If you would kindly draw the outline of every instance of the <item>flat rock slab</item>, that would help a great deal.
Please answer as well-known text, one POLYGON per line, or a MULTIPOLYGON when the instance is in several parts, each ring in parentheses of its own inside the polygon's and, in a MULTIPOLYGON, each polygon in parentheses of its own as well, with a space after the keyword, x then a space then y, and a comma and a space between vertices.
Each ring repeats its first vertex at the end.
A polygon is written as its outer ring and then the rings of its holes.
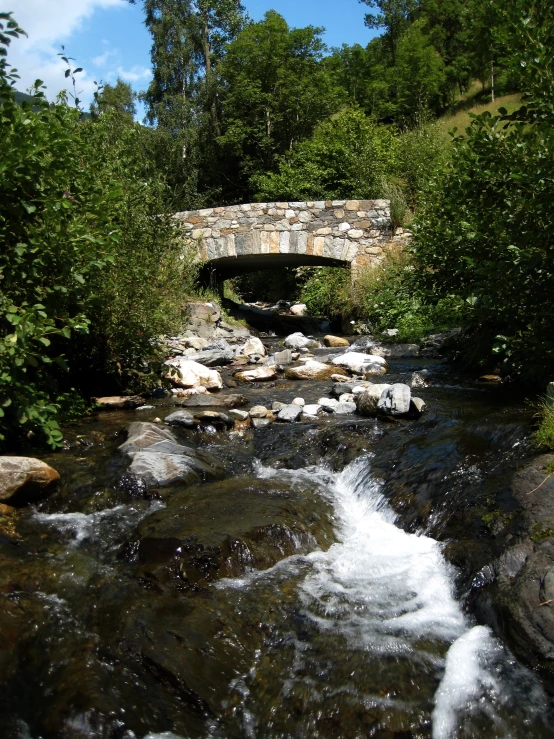
POLYGON ((60 475, 56 470, 40 460, 28 457, 8 456, 1 456, 0 461, 0 502, 15 506, 19 506, 39 500, 47 496, 53 487, 60 480, 60 475))
POLYGON ((139 396, 107 396, 93 399, 96 404, 100 406, 100 410, 117 410, 131 408, 136 408, 142 406, 144 402, 143 398, 139 396))
POLYGON ((358 374, 381 373, 386 371, 386 360, 382 357, 372 354, 367 354, 359 352, 348 352, 333 359, 332 363, 337 366, 346 368, 353 373, 358 374))
POLYGON ((337 415, 347 415, 352 414, 356 412, 356 404, 353 402, 339 402, 335 408, 333 412, 337 415))
POLYGON ((242 381, 250 382, 269 381, 275 379, 277 376, 277 367, 269 365, 256 368, 256 369, 237 372, 235 378, 242 381))
POLYGON ((191 428, 195 426, 194 418, 192 414, 186 411, 177 411, 169 415, 164 418, 164 422, 168 424, 173 425, 182 426, 187 428, 191 428))
POLYGON ((291 423, 299 420, 303 410, 301 406, 291 404, 283 407, 278 413, 276 419, 281 422, 291 423))
MULTIPOLYGON (((337 368, 332 365, 325 364, 314 360, 310 360, 300 366, 289 368, 285 371, 285 378, 293 380, 323 380, 328 379, 333 375, 337 373, 337 368)), ((346 370, 340 370, 344 375, 347 376, 346 370)))
POLYGON ((219 394, 196 394, 180 403, 183 407, 217 407, 230 408, 244 406, 249 402, 246 397, 240 394, 219 395, 219 394))

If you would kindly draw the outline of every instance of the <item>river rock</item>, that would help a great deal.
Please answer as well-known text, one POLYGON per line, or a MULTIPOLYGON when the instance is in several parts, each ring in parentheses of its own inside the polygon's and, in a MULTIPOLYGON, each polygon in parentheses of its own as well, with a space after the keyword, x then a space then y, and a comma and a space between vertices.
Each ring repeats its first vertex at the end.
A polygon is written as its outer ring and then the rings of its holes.
POLYGON ((215 407, 230 408, 236 406, 243 406, 247 404, 248 400, 244 395, 238 394, 220 395, 222 394, 195 394, 179 404, 186 407, 215 407))
POLYGON ((272 404, 272 411, 277 412, 284 408, 287 404, 278 401, 274 401, 272 404))
POLYGON ((189 358, 207 367, 219 366, 223 366, 231 363, 234 359, 234 352, 230 345, 224 340, 220 340, 209 345, 204 349, 191 355, 189 358))
POLYGON ((190 463, 190 458, 186 456, 177 454, 162 454, 145 451, 136 453, 127 472, 129 476, 141 482, 147 487, 164 487, 176 482, 184 483, 188 485, 200 482, 201 476, 190 463))
POLYGON ((278 413, 276 419, 278 421, 291 423, 298 420, 302 412, 302 407, 295 405, 289 404, 291 405, 285 405, 278 413))
POLYGON ((307 306, 304 304, 295 304, 290 307, 290 312, 292 315, 299 316, 305 316, 307 313, 307 306))
POLYGON ((339 402, 335 408, 333 412, 337 415, 346 415, 351 414, 356 412, 356 404, 353 402, 339 402))
POLYGON ((210 411, 202 411, 195 413, 195 420, 198 420, 201 424, 212 425, 218 427, 232 427, 234 424, 234 420, 229 415, 222 412, 210 411))
POLYGON ((137 480, 147 487, 166 486, 176 482, 188 484, 204 479, 215 479, 223 475, 223 470, 215 457, 188 445, 180 444, 168 428, 145 422, 133 422, 128 428, 128 439, 118 449, 131 458, 132 462, 127 471, 128 476, 137 480))
POLYGON ((277 376, 277 369, 275 365, 265 365, 252 370, 240 371, 234 376, 241 381, 252 382, 269 381, 275 379, 277 376))
POLYGON ((395 383, 383 392, 377 406, 379 411, 387 415, 397 416, 406 414, 410 411, 411 391, 408 385, 400 383, 395 383))
POLYGON ((383 358, 376 355, 357 352, 348 352, 337 357, 332 360, 333 364, 342 367, 346 368, 351 372, 357 374, 377 374, 386 372, 387 367, 386 362, 383 358))
POLYGON ((252 419, 252 424, 253 428, 257 429, 266 427, 271 424, 271 420, 268 418, 261 418, 257 417, 252 419))
POLYGON ((249 417, 249 413, 246 411, 238 409, 229 409, 229 416, 236 421, 242 422, 246 421, 249 417))
POLYGON ((170 369, 167 376, 177 385, 184 388, 190 388, 201 386, 209 390, 219 390, 223 388, 223 384, 221 376, 217 370, 210 369, 199 363, 184 357, 177 357, 171 360, 167 360, 165 363, 170 369))
POLYGON ((337 399, 327 398, 319 398, 318 403, 324 411, 330 413, 334 411, 339 402, 337 399))
MULTIPOLYGON (((321 363, 315 360, 310 360, 301 366, 289 368, 285 371, 285 378, 293 380, 324 380, 330 378, 332 374, 337 374, 337 368, 331 365, 321 363)), ((345 376, 347 376, 347 372, 343 371, 345 376)))
POLYGON ((350 345, 348 340, 344 338, 331 335, 326 335, 323 340, 325 346, 334 348, 345 347, 349 347, 350 345))
POLYGON ((116 410, 140 407, 144 402, 144 398, 134 395, 136 396, 110 396, 95 398, 93 400, 100 408, 100 410, 116 410))
POLYGON ((322 406, 319 404, 307 404, 302 409, 302 413, 303 417, 312 418, 316 417, 320 414, 322 410, 322 406))
POLYGON ((428 383, 425 378, 422 374, 418 372, 414 372, 409 383, 412 389, 419 389, 428 387, 428 383))
POLYGON ((254 419, 259 419, 266 418, 268 413, 268 409, 264 406, 259 405, 251 408, 249 412, 250 417, 254 419))
POLYGON ((355 401, 354 394, 352 393, 343 393, 343 394, 339 396, 339 403, 354 403, 355 401))
POLYGON ((257 337, 252 337, 241 347, 240 347, 237 353, 240 357, 242 355, 248 357, 254 355, 265 357, 266 351, 264 346, 261 340, 257 337))
POLYGON ((356 396, 356 402, 358 413, 363 416, 372 417, 377 415, 379 402, 384 391, 388 390, 391 386, 387 384, 375 384, 366 388, 364 392, 356 396))
POLYGON ((374 344, 371 348, 371 353, 382 357, 399 358, 407 358, 418 357, 420 354, 420 345, 404 343, 402 344, 374 344))
POLYGON ((47 496, 60 478, 59 473, 46 463, 34 458, 14 456, 0 456, 0 501, 13 506, 18 506, 37 501, 47 496))
POLYGON ((300 332, 295 333, 290 335, 285 338, 284 343, 286 348, 297 350, 313 348, 320 348, 320 343, 312 339, 308 338, 300 332))
POLYGON ((410 414, 418 417, 422 415, 426 411, 427 407, 425 401, 421 398, 412 396, 411 400, 410 409, 410 414))
POLYGON ((275 352, 274 356, 274 360, 276 364, 281 365, 287 365, 292 363, 293 357, 292 353, 290 349, 286 349, 279 352, 275 352))
POLYGON ((304 398, 298 397, 294 399, 293 398, 292 404, 294 405, 298 405, 302 407, 305 405, 305 401, 304 398))
POLYGON ((176 411, 169 415, 164 418, 164 422, 171 425, 184 426, 182 427, 190 428, 194 427, 195 423, 194 418, 192 414, 186 411, 176 411))

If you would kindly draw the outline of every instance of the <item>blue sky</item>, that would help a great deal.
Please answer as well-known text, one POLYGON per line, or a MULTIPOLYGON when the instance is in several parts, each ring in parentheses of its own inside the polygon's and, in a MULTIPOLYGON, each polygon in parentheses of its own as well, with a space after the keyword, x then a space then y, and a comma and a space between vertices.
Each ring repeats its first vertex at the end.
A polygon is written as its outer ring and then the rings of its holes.
MULTIPOLYGON (((119 76, 128 81, 137 92, 146 89, 150 77, 150 39, 143 23, 142 3, 132 6, 125 0, 12 0, 14 16, 29 35, 28 39, 14 41, 10 50, 9 60, 19 71, 21 79, 17 89, 26 90, 38 77, 46 82, 48 98, 52 98, 65 86, 64 65, 57 55, 63 43, 67 51, 85 71, 79 78, 82 99, 88 104, 94 91, 94 81, 114 82, 119 76)), ((242 1, 253 20, 260 20, 266 11, 272 8, 282 14, 291 26, 300 27, 308 25, 322 26, 326 28, 324 39, 329 46, 357 43, 365 45, 375 33, 365 28, 363 20, 368 7, 355 0, 249 0, 242 1)))

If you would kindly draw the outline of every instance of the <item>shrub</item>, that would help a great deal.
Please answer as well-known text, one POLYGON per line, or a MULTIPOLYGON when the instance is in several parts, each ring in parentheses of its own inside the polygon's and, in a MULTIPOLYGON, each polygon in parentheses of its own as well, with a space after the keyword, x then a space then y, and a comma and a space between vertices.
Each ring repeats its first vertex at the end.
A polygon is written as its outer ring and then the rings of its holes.
POLYGON ((331 318, 346 315, 350 312, 351 273, 348 269, 324 267, 317 267, 313 268, 301 268, 301 278, 304 283, 301 290, 300 301, 306 304, 309 314, 317 316, 326 316, 331 318))
POLYGON ((386 329, 397 328, 399 333, 396 340, 412 342, 418 342, 428 334, 458 325, 462 319, 460 302, 454 298, 446 298, 435 305, 426 303, 416 288, 414 277, 414 267, 411 254, 406 250, 394 246, 388 248, 381 262, 360 272, 352 290, 352 304, 354 311, 368 323, 373 333, 378 336, 386 329))

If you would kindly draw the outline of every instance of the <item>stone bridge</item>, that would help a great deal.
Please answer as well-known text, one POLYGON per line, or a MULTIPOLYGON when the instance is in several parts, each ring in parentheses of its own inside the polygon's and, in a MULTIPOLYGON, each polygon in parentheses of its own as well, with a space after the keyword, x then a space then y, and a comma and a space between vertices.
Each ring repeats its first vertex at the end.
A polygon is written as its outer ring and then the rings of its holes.
POLYGON ((216 282, 250 271, 291 266, 351 266, 354 278, 357 270, 381 259, 388 245, 406 239, 407 233, 401 229, 392 230, 390 218, 390 202, 386 200, 335 200, 330 201, 258 203, 218 207, 179 213, 175 216, 183 228, 185 237, 195 245, 204 264, 204 278, 216 282))

